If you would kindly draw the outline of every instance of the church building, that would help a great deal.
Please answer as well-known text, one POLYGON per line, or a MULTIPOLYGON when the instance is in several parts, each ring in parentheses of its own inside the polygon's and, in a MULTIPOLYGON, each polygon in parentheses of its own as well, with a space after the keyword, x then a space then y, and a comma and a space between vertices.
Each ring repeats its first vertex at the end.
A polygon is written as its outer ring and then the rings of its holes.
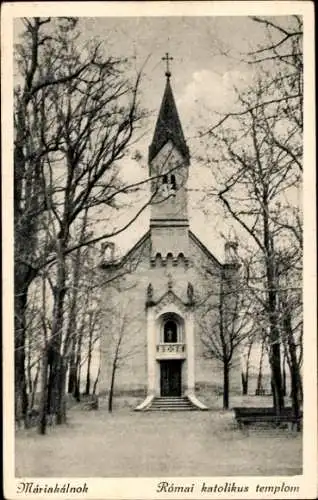
MULTIPOLYGON (((103 317, 100 346, 101 358, 99 385, 99 397, 106 397, 110 390, 114 390, 114 395, 130 394, 137 395, 139 400, 134 409, 138 410, 165 409, 207 409, 206 398, 211 399, 211 394, 218 386, 222 391, 223 379, 222 363, 210 356, 202 339, 202 335, 217 335, 221 290, 235 283, 239 267, 235 258, 235 243, 226 243, 225 262, 221 263, 199 239, 189 227, 187 184, 190 166, 190 153, 184 136, 171 85, 171 72, 167 69, 164 93, 148 156, 151 197, 149 229, 126 255, 118 261, 112 258, 113 244, 105 244, 110 255, 106 259, 106 251, 101 266, 103 287, 102 300, 103 317)), ((230 387, 239 386, 239 372, 233 366, 230 387)))

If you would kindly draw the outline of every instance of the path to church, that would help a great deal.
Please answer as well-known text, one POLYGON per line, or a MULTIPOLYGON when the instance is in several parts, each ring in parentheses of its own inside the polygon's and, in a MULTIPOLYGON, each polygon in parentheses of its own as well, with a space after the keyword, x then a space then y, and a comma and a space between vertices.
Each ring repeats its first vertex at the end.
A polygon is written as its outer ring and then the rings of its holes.
POLYGON ((232 475, 292 475, 301 473, 301 436, 297 433, 290 433, 286 430, 252 430, 248 437, 233 427, 233 415, 219 412, 195 412, 159 414, 119 412, 112 415, 102 412, 71 411, 68 426, 57 429, 51 429, 46 437, 38 436, 35 430, 19 432, 16 441, 16 476, 100 477, 133 476, 209 476, 232 475))

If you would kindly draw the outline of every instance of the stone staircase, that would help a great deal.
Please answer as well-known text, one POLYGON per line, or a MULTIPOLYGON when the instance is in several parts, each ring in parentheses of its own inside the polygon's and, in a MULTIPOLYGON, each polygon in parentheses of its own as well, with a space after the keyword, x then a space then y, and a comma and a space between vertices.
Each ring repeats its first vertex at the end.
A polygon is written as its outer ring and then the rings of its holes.
POLYGON ((147 411, 194 411, 199 409, 191 403, 187 397, 155 397, 151 404, 147 409, 147 411))

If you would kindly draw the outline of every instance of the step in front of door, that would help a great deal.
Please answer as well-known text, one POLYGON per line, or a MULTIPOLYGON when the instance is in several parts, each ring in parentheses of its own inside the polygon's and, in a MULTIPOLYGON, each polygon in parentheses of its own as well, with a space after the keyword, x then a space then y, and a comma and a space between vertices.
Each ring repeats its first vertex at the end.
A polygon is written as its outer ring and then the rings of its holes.
POLYGON ((151 405, 148 409, 148 411, 193 411, 198 409, 185 397, 158 397, 153 400, 151 405))

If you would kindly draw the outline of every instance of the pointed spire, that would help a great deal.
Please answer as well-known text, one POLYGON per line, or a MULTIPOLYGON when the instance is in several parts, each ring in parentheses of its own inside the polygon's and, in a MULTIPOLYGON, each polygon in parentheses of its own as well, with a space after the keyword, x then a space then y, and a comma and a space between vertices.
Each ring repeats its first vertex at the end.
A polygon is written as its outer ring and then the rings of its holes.
POLYGON ((170 83, 170 78, 171 74, 168 66, 169 60, 167 60, 166 85, 158 117, 152 142, 149 148, 149 159, 150 163, 152 160, 166 143, 171 140, 174 145, 186 159, 187 163, 189 163, 189 150, 186 144, 182 128, 170 83))

